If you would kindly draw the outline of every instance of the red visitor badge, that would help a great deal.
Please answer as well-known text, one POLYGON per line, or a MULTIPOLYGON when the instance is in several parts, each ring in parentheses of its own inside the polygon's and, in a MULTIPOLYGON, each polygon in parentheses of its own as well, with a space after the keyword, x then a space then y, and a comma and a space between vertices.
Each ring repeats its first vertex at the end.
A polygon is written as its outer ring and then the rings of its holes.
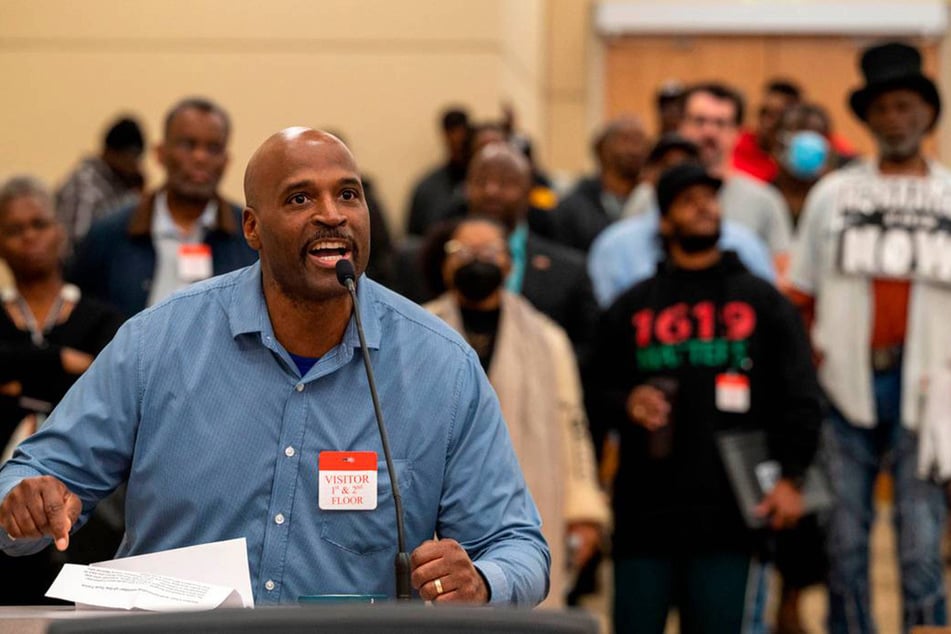
POLYGON ((377 453, 372 451, 324 451, 319 453, 319 508, 323 510, 374 510, 377 506, 377 453))
POLYGON ((745 413, 750 410, 750 382, 747 376, 734 373, 725 373, 716 376, 716 407, 720 412, 745 413))
POLYGON ((213 271, 211 246, 203 243, 187 243, 179 245, 177 265, 180 280, 186 282, 194 282, 212 277, 213 271))

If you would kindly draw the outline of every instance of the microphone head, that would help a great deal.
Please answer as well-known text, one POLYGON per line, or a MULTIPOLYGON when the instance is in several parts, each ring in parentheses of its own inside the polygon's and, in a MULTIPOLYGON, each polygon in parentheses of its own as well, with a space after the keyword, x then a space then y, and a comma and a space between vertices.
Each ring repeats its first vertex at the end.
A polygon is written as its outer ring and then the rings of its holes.
POLYGON ((354 281, 356 276, 354 267, 351 261, 347 259, 339 259, 335 265, 335 270, 338 281, 340 284, 347 287, 347 280, 354 281))

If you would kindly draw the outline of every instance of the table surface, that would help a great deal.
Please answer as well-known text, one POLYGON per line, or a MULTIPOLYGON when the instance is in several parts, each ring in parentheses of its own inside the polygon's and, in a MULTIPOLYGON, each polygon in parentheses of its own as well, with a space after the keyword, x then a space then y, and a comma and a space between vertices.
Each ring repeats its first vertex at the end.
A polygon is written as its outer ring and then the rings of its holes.
POLYGON ((112 615, 116 616, 134 614, 147 614, 147 612, 116 610, 99 610, 89 609, 77 610, 72 606, 0 606, 0 634, 44 634, 50 622, 55 620, 99 617, 112 615))

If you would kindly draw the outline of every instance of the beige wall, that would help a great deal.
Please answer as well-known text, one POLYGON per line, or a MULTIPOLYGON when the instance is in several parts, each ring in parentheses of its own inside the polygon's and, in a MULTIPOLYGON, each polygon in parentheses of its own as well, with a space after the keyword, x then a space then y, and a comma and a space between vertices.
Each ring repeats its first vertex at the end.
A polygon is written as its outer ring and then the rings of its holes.
MULTIPOLYGON (((231 165, 222 188, 233 198, 241 200, 241 177, 247 157, 267 135, 286 125, 332 126, 346 135, 364 170, 374 177, 397 227, 401 226, 407 194, 413 180, 442 157, 436 117, 443 105, 468 104, 477 118, 498 117, 501 102, 514 104, 522 127, 534 137, 540 162, 555 174, 575 175, 591 166, 587 140, 604 115, 603 43, 593 30, 591 13, 598 0, 139 0, 0 0, 0 76, 4 79, 0 111, 0 178, 19 172, 31 172, 52 183, 59 181, 84 153, 96 150, 105 123, 122 110, 142 116, 150 141, 157 138, 165 109, 178 98, 197 93, 217 99, 231 112, 235 123, 231 165)), ((942 94, 951 97, 951 44, 942 44, 942 94)), ((951 155, 951 124, 938 127, 944 157, 951 155)), ((153 185, 162 175, 152 163, 148 170, 153 185)))
MULTIPOLYGON (((265 137, 283 127, 296 124, 333 127, 346 135, 364 171, 374 176, 396 224, 400 225, 410 182, 442 156, 436 119, 439 109, 450 103, 468 104, 477 117, 498 116, 501 101, 512 101, 520 113, 520 123, 535 136, 544 132, 545 105, 541 97, 545 0, 267 0, 84 0, 3 0, 0 22, 0 77, 4 77, 0 106, 0 179, 15 172, 31 172, 52 183, 59 181, 83 153, 96 150, 104 125, 119 111, 140 114, 150 140, 158 138, 164 110, 182 95, 203 94, 220 101, 234 117, 232 160, 222 189, 240 201, 242 172, 248 156, 265 137)), ((152 185, 162 176, 154 163, 148 167, 152 185)))

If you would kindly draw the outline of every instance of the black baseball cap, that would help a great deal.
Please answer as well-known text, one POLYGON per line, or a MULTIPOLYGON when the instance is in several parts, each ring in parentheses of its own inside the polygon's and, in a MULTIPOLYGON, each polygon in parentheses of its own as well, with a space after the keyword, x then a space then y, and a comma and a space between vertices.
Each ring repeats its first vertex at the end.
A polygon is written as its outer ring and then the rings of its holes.
POLYGON ((656 187, 657 202, 662 215, 666 215, 675 198, 682 192, 692 186, 700 184, 709 185, 717 192, 722 185, 722 180, 710 175, 699 163, 687 162, 670 168, 661 175, 656 187))

